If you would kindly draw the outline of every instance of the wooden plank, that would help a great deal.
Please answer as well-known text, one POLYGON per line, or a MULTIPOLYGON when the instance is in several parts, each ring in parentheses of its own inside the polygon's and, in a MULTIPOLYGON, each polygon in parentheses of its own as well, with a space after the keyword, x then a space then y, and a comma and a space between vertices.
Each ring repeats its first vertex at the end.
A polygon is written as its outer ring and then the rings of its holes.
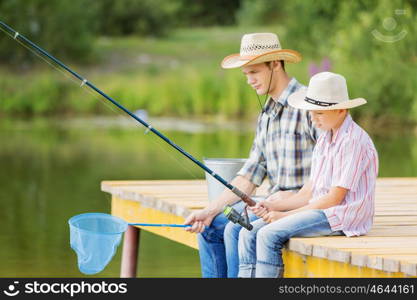
POLYGON ((416 217, 417 215, 409 213, 410 212, 404 211, 381 211, 377 210, 375 213, 375 216, 407 216, 416 217))
POLYGON ((367 267, 385 271, 390 272, 397 272, 401 271, 411 276, 415 276, 413 270, 417 270, 417 254, 411 255, 407 254, 403 254, 399 255, 398 254, 388 255, 371 255, 367 254, 367 267))
POLYGON ((316 244, 323 245, 333 245, 337 248, 347 248, 351 245, 356 245, 361 247, 368 246, 371 248, 387 245, 401 245, 401 247, 410 247, 417 246, 417 236, 411 237, 371 237, 365 236, 353 237, 335 236, 333 237, 325 237, 303 238, 292 238, 298 240, 299 240, 307 244, 311 244, 316 245, 316 244))
MULTIPOLYGON (((417 248, 375 248, 371 249, 367 248, 329 248, 327 257, 328 259, 352 264, 363 267, 364 266, 369 266, 368 259, 369 255, 381 255, 388 254, 386 255, 396 254, 407 255, 417 253, 417 248)), ((399 272, 399 269, 395 270, 391 267, 390 269, 385 271, 394 272, 399 272)))
POLYGON ((365 236, 371 236, 369 237, 378 236, 392 237, 403 236, 416 236, 417 230, 417 225, 413 226, 373 226, 372 230, 365 236))
POLYGON ((374 220, 383 221, 396 221, 409 222, 410 224, 415 223, 417 222, 417 220, 416 216, 411 215, 409 216, 374 216, 374 220))

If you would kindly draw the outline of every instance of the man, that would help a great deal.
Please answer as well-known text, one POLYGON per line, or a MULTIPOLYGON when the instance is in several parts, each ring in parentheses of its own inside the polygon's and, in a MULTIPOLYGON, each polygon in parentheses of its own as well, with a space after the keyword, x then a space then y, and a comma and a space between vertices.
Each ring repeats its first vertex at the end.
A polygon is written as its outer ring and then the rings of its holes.
MULTIPOLYGON (((303 86, 285 72, 285 62, 298 63, 301 59, 300 54, 295 51, 281 48, 278 38, 274 33, 255 33, 244 35, 241 41, 240 53, 228 56, 221 62, 224 69, 241 68, 247 79, 247 83, 256 91, 257 95, 265 95, 269 98, 264 105, 258 119, 256 135, 248 160, 231 183, 245 193, 251 195, 257 186, 261 184, 265 177, 269 178, 270 188, 269 192, 275 194, 269 201, 284 199, 302 187, 310 173, 311 157, 317 134, 306 112, 289 107, 287 103, 287 97, 303 86)), ((236 277, 238 272, 237 239, 240 228, 237 224, 225 249, 224 232, 228 220, 222 213, 224 206, 239 202, 233 207, 241 212, 245 204, 233 193, 227 189, 203 210, 193 213, 186 219, 185 224, 192 224, 188 231, 199 233, 198 237, 200 257, 203 277, 236 277)))
POLYGON ((251 210, 261 218, 252 223, 253 231, 242 229, 239 236, 239 277, 282 277, 284 270, 281 249, 291 236, 304 237, 336 235, 356 236, 365 234, 371 229, 374 212, 374 202, 375 186, 378 169, 378 155, 372 141, 366 132, 354 122, 349 114, 348 109, 365 104, 365 99, 360 98, 349 100, 345 78, 340 75, 328 72, 323 72, 312 76, 308 89, 292 94, 289 98, 289 104, 296 108, 310 110, 314 125, 325 131, 319 138, 314 149, 310 180, 305 184, 301 190, 286 201, 262 202, 256 204, 251 210))

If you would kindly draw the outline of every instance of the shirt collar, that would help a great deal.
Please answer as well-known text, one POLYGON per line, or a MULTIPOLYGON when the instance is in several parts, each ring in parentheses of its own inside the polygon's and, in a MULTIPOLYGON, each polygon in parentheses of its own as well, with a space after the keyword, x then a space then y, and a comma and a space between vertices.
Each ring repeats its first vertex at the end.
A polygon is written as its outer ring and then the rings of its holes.
POLYGON ((353 121, 352 118, 348 112, 341 126, 336 130, 335 135, 332 142, 332 133, 330 129, 327 133, 327 139, 328 143, 333 144, 337 143, 341 136, 348 131, 349 128, 353 121))
POLYGON ((300 84, 298 82, 295 78, 291 78, 287 86, 281 93, 279 97, 276 101, 282 105, 285 106, 287 106, 288 102, 288 97, 299 88, 300 84))
POLYGON ((295 78, 291 78, 287 86, 281 93, 279 97, 275 100, 271 97, 269 97, 265 106, 264 109, 267 114, 271 114, 273 110, 279 102, 282 106, 287 106, 288 104, 288 97, 297 90, 301 87, 301 85, 295 78))

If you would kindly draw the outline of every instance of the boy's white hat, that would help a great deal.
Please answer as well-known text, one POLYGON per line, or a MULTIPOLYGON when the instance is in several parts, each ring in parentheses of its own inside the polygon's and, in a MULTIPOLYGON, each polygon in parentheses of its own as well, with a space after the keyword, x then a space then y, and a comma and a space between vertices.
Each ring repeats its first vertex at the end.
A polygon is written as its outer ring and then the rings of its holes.
POLYGON ((301 55, 296 51, 288 49, 282 49, 277 35, 273 33, 254 33, 250 34, 246 34, 242 37, 241 42, 240 53, 233 54, 226 57, 222 60, 221 66, 226 69, 236 68, 248 65, 277 60, 282 60, 293 63, 301 62, 301 55))
POLYGON ((306 110, 324 110, 347 109, 356 107, 365 104, 366 100, 362 98, 349 99, 347 87, 345 78, 341 75, 330 72, 320 72, 311 77, 311 78, 307 89, 300 90, 290 95, 287 102, 293 107, 306 110))

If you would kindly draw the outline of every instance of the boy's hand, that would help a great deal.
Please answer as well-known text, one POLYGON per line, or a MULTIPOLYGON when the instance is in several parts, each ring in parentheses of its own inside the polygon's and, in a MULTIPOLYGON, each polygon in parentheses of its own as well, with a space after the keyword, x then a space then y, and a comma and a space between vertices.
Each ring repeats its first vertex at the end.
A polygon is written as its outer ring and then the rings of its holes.
POLYGON ((256 203, 256 205, 251 207, 248 206, 248 210, 249 209, 257 216, 261 218, 266 214, 268 213, 268 208, 264 205, 265 203, 265 201, 261 201, 261 202, 256 203))
POLYGON ((287 216, 288 215, 284 212, 276 211, 272 211, 270 212, 269 212, 262 217, 265 222, 270 223, 278 220, 282 218, 287 216))

